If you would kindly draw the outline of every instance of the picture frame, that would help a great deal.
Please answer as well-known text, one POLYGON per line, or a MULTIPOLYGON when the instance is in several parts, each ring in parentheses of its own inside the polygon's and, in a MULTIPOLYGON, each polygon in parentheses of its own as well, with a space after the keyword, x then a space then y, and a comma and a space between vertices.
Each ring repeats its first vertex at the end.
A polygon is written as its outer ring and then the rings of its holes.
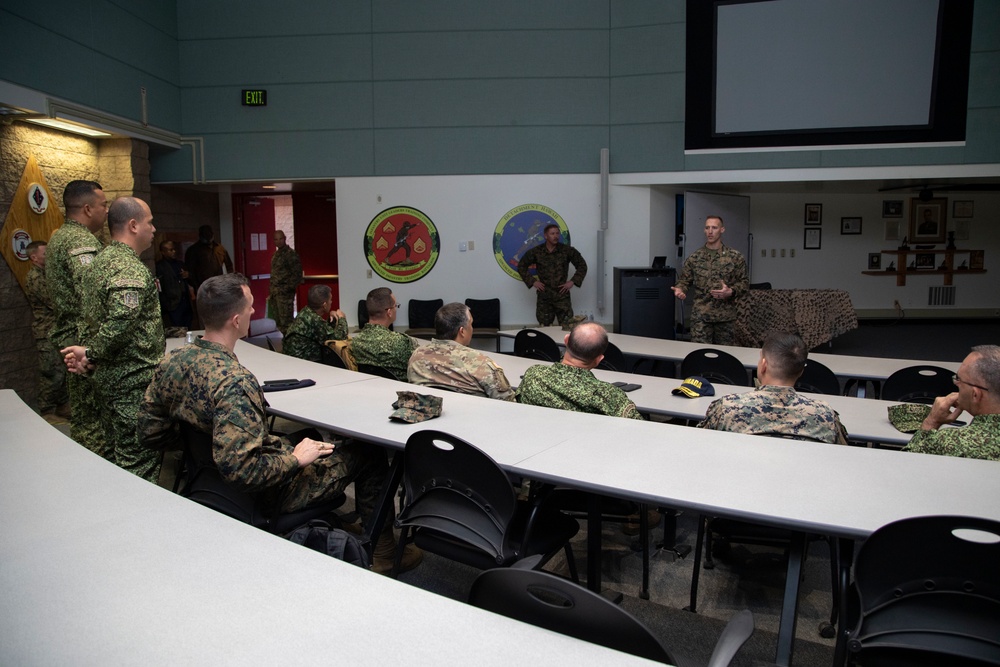
POLYGON ((955 200, 953 203, 952 218, 972 218, 974 213, 974 201, 970 200, 955 200))
POLYGON ((899 218, 903 217, 903 200, 884 200, 882 203, 882 218, 899 218))
POLYGON ((932 244, 944 243, 947 230, 947 198, 934 198, 927 200, 922 200, 918 198, 912 198, 910 209, 909 241, 913 243, 932 244))
POLYGON ((804 224, 809 225, 821 225, 822 221, 822 204, 816 203, 812 203, 810 204, 805 204, 804 219, 804 224))
POLYGON ((881 270, 881 253, 868 253, 868 270, 881 270))
POLYGON ((936 268, 936 262, 935 264, 936 255, 932 253, 922 253, 915 256, 915 268, 918 270, 932 270, 936 268))
POLYGON ((969 269, 980 270, 984 268, 984 250, 972 250, 969 255, 969 269))
POLYGON ((821 249, 821 229, 808 228, 804 230, 804 242, 803 249, 821 249))
POLYGON ((889 241, 898 241, 900 238, 899 232, 900 224, 900 220, 893 219, 884 221, 885 229, 884 236, 884 240, 889 241))
POLYGON ((860 235, 862 232, 862 217, 841 217, 841 235, 860 235))

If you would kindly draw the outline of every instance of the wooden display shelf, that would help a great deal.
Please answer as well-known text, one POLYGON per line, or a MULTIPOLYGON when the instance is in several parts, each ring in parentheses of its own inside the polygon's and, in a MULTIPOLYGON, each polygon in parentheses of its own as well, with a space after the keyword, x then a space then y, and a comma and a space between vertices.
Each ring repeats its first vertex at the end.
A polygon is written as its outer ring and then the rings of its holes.
POLYGON ((907 275, 944 275, 943 284, 947 286, 953 285, 953 277, 956 273, 961 274, 981 274, 986 273, 986 269, 954 268, 954 258, 956 254, 982 253, 984 251, 978 250, 944 249, 919 249, 897 250, 881 250, 880 253, 884 255, 891 255, 896 257, 897 268, 893 271, 881 270, 872 270, 862 271, 863 275, 880 276, 895 276, 897 286, 905 286, 907 275), (908 269, 906 265, 906 255, 927 255, 935 255, 940 254, 945 256, 945 268, 921 269, 908 269))

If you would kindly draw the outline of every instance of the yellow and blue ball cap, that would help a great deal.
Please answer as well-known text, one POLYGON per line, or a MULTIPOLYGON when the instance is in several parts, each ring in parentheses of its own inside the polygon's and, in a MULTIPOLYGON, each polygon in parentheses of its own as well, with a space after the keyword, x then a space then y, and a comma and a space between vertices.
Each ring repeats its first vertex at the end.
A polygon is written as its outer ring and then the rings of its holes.
POLYGON ((694 398, 706 396, 715 396, 715 391, 713 386, 706 378, 699 376, 693 376, 685 379, 679 387, 672 390, 672 394, 685 396, 689 398, 694 398))

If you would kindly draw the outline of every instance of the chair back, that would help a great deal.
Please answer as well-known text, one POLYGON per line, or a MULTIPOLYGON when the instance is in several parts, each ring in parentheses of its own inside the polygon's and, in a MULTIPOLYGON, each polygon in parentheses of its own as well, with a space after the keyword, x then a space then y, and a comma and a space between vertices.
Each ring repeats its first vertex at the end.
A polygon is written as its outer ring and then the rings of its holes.
POLYGON ((604 353, 604 357, 598 367, 602 369, 620 372, 629 372, 627 361, 621 349, 609 342, 604 353))
POLYGON ((711 348, 703 348, 690 352, 683 360, 681 366, 681 377, 701 376, 713 382, 741 386, 751 386, 746 368, 736 357, 724 351, 711 348))
POLYGON ((840 383, 835 373, 826 366, 817 361, 807 360, 803 373, 793 387, 798 391, 831 395, 841 395, 840 383))
POLYGON ((561 353, 559 347, 554 340, 542 332, 534 329, 523 329, 516 334, 514 342, 514 352, 516 356, 555 363, 561 359, 561 353))
POLYGON ((928 404, 932 404, 937 397, 946 395, 955 390, 952 380, 953 372, 940 367, 929 365, 917 365, 900 369, 889 376, 882 385, 881 400, 928 404))
POLYGON ((334 348, 328 344, 335 342, 331 340, 332 341, 325 341, 321 348, 321 363, 346 370, 347 367, 344 361, 334 348))
POLYGON ((490 338, 495 340, 495 351, 500 352, 500 338, 499 333, 501 325, 500 308, 500 299, 496 298, 480 300, 480 299, 465 299, 465 304, 469 307, 473 320, 473 338, 490 338))
POLYGON ((408 310, 408 335, 415 337, 428 338, 433 337, 436 332, 434 319, 437 312, 444 304, 443 299, 424 300, 410 299, 407 306, 408 310))
POLYGON ((897 664, 934 665, 1000 664, 1000 522, 964 516, 926 516, 893 522, 875 531, 860 548, 855 563, 855 583, 860 603, 860 618, 848 636, 848 649, 865 665, 897 664))
POLYGON ((395 380, 397 379, 393 373, 384 367, 370 364, 358 364, 357 369, 359 372, 379 377, 395 380))
POLYGON ((257 525, 261 519, 256 510, 256 501, 254 497, 231 486, 222 477, 212 455, 213 439, 211 434, 202 432, 186 422, 179 422, 180 433, 183 444, 185 482, 181 495, 242 522, 257 525))

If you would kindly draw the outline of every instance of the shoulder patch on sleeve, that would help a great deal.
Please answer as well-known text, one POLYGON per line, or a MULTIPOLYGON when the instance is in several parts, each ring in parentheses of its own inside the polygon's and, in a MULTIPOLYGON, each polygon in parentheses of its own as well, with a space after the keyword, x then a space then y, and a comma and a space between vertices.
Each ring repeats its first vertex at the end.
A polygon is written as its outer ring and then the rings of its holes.
POLYGON ((140 289, 145 287, 145 282, 139 279, 123 278, 118 278, 112 282, 112 286, 117 288, 132 289, 140 289))
POLYGON ((125 306, 131 309, 135 309, 139 306, 140 300, 138 292, 130 290, 122 293, 122 300, 125 306))

